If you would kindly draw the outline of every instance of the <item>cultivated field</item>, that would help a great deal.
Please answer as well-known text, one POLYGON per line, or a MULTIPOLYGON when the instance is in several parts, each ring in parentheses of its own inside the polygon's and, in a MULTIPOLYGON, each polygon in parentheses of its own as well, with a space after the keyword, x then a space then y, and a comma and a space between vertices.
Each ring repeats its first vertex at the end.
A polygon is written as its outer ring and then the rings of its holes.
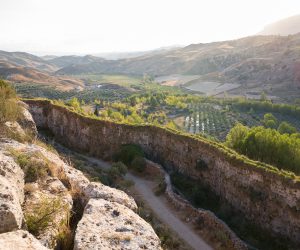
POLYGON ((197 75, 185 75, 173 74, 175 75, 171 75, 156 77, 154 80, 159 83, 166 86, 178 86, 186 84, 191 81, 198 79, 201 76, 197 75))
POLYGON ((211 82, 207 82, 193 81, 193 83, 185 87, 188 89, 194 91, 200 92, 205 94, 209 96, 213 95, 217 95, 231 90, 240 87, 240 84, 234 83, 227 83, 211 82))

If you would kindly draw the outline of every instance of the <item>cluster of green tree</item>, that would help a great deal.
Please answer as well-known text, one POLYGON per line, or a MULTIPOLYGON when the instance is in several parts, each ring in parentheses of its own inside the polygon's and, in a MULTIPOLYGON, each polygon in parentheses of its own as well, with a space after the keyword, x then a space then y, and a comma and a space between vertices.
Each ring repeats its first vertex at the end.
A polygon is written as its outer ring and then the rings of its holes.
POLYGON ((141 147, 137 145, 133 144, 125 144, 127 145, 122 145, 119 151, 113 157, 115 161, 119 161, 125 164, 128 168, 138 172, 142 172, 145 170, 146 166, 145 156, 143 151, 141 147))
MULTIPOLYGON (((119 102, 99 101, 100 100, 95 101, 95 109, 94 113, 95 115, 105 119, 133 124, 149 123, 159 125, 164 125, 170 128, 175 129, 177 128, 174 122, 170 119, 168 117, 162 105, 158 105, 160 101, 165 105, 165 98, 169 98, 166 94, 160 93, 153 96, 149 94, 141 95, 135 95, 128 98, 123 102, 119 102)), ((177 100, 176 104, 174 100, 175 105, 180 105, 177 100)))
POLYGON ((124 90, 120 91, 116 91, 116 90, 112 88, 108 88, 86 89, 81 91, 73 90, 67 91, 63 91, 53 88, 46 86, 35 84, 29 84, 23 83, 21 84, 14 84, 15 87, 18 94, 19 95, 24 98, 35 98, 37 97, 42 98, 46 98, 58 100, 58 99, 66 101, 74 97, 78 98, 78 99, 90 104, 94 102, 95 99, 100 99, 113 101, 122 99, 126 98, 130 95, 130 91, 126 91, 124 90))
POLYGON ((266 114, 265 114, 263 119, 262 121, 263 125, 267 128, 277 129, 278 132, 282 134, 293 134, 297 133, 297 128, 285 121, 279 123, 277 119, 273 114, 269 113, 268 113, 266 114))
POLYGON ((148 91, 148 92, 141 94, 137 95, 133 95, 126 99, 125 101, 129 102, 130 104, 134 106, 140 104, 140 105, 149 106, 152 108, 166 106, 170 108, 185 109, 187 108, 186 99, 187 95, 178 94, 168 91, 158 91, 160 92, 152 91, 148 91))
POLYGON ((21 112, 20 107, 19 107, 17 102, 18 102, 15 90, 6 82, 0 79, 0 124, 5 122, 8 121, 16 121, 20 116, 21 112))
POLYGON ((287 104, 272 103, 271 101, 261 101, 255 100, 241 99, 237 99, 235 100, 231 100, 232 106, 239 109, 243 111, 248 111, 253 110, 267 112, 279 113, 287 115, 291 115, 295 117, 300 118, 300 106, 287 104))
MULTIPOLYGON (((293 127, 285 122, 280 124, 278 130, 271 128, 266 128, 262 126, 249 128, 241 124, 236 124, 227 135, 225 144, 240 153, 246 155, 250 158, 274 165, 280 169, 288 170, 300 175, 300 134, 295 132, 293 127)), ((271 117, 267 115, 266 123, 273 126, 273 122, 269 122, 271 117)))

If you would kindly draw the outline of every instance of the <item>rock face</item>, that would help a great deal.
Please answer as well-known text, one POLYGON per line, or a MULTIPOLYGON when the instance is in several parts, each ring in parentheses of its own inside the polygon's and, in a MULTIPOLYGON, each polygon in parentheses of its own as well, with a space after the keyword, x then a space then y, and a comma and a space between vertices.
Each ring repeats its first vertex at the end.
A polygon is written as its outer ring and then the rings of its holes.
POLYGON ((23 218, 23 213, 21 207, 21 205, 24 199, 23 186, 24 188, 24 174, 20 167, 14 162, 12 158, 6 156, 0 151, 0 233, 6 232, 18 229, 20 229, 22 224, 23 218))
POLYGON ((36 125, 33 119, 31 114, 28 110, 28 105, 23 102, 20 102, 20 105, 22 109, 22 117, 18 122, 24 130, 25 130, 31 134, 31 136, 36 137, 38 133, 37 130, 36 125))
POLYGON ((10 232, 0 234, 0 250, 46 250, 49 248, 44 247, 35 237, 26 231, 20 230, 16 231, 10 232))
POLYGON ((85 208, 82 220, 79 223, 77 227, 74 245, 74 250, 114 249, 118 250, 147 249, 151 249, 156 250, 161 249, 160 245, 160 241, 153 230, 150 225, 143 220, 131 210, 119 203, 106 201, 102 199, 90 199, 90 200, 85 208))
POLYGON ((143 148, 149 158, 162 163, 164 167, 171 168, 191 177, 202 181, 224 200, 242 213, 245 217, 254 222, 260 227, 271 232, 276 236, 285 237, 300 245, 300 185, 277 174, 255 166, 251 162, 238 159, 230 156, 212 144, 187 136, 181 135, 153 126, 133 126, 91 119, 67 110, 66 108, 54 105, 47 101, 28 101, 32 115, 39 127, 50 129, 57 139, 69 147, 102 158, 111 158, 114 152, 118 150, 122 144, 138 144, 143 148), (197 169, 197 163, 200 159, 207 163, 207 169, 197 169))
POLYGON ((0 146, 0 250, 10 248, 2 248, 2 246, 12 246, 12 249, 47 249, 45 247, 52 249, 56 247, 58 234, 63 222, 68 220, 71 212, 73 202, 71 194, 78 194, 83 206, 87 205, 82 219, 79 224, 76 234, 77 249, 120 249, 119 246, 123 247, 122 249, 143 249, 143 247, 149 247, 146 249, 160 249, 160 241, 150 225, 147 223, 136 214, 137 206, 133 198, 129 196, 124 192, 104 185, 100 183, 91 182, 85 177, 81 171, 75 169, 66 163, 56 154, 44 148, 34 144, 25 144, 10 140, 1 140, 0 146), (51 177, 50 175, 33 183, 26 183, 24 188, 24 174, 22 170, 12 157, 4 155, 3 152, 7 154, 12 147, 17 152, 21 152, 26 155, 37 156, 47 162, 51 168, 51 177), (28 216, 34 215, 35 211, 40 211, 43 209, 35 210, 42 207, 46 204, 54 204, 59 198, 59 212, 54 214, 51 218, 51 227, 40 229, 35 239, 32 235, 24 231, 18 231, 7 233, 3 233, 10 231, 20 229, 24 220, 23 213, 28 216), (119 213, 116 217, 115 215, 115 209, 119 213), (20 242, 23 236, 25 242, 20 242), (41 244, 37 243, 37 238, 41 244), (98 240, 94 240, 95 236, 98 240), (13 242, 17 245, 13 246, 13 242))

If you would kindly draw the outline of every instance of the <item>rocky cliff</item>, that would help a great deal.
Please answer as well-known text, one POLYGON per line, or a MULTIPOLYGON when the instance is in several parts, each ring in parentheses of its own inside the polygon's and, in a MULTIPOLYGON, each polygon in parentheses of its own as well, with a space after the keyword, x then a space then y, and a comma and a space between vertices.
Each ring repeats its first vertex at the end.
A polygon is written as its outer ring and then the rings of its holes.
MULTIPOLYGON (((39 249, 71 249, 74 244, 74 249, 161 249, 159 239, 150 225, 136 214, 137 206, 133 198, 122 191, 106 186, 98 182, 90 182, 81 171, 77 170, 62 160, 58 154, 34 139, 37 131, 31 116, 24 105, 24 116, 21 123, 13 124, 19 128, 18 133, 25 134, 30 133, 32 140, 20 142, 2 135, 0 137, 0 249, 28 250, 39 249)), ((12 128, 10 123, 3 125, 12 128)))
POLYGON ((160 162, 164 167, 178 171, 206 184, 225 201, 241 212, 245 217, 254 222, 261 228, 270 232, 275 236, 286 238, 296 244, 300 244, 300 187, 298 179, 268 166, 251 161, 244 157, 238 157, 229 150, 219 145, 203 140, 180 134, 157 127, 144 125, 136 126, 115 123, 89 118, 70 111, 63 107, 52 104, 48 101, 27 101, 34 119, 39 127, 50 129, 56 138, 71 148, 103 158, 110 159, 122 144, 138 144, 143 148, 149 158, 160 162), (201 167, 200 161, 205 162, 206 167, 201 167))

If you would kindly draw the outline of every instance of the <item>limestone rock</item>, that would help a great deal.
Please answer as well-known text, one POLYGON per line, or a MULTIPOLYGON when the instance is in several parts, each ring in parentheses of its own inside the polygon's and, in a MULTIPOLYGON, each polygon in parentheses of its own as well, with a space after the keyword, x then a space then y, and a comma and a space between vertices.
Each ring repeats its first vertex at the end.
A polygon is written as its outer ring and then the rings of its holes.
POLYGON ((28 111, 29 107, 28 105, 23 102, 19 102, 20 105, 22 110, 22 115, 21 120, 20 118, 18 122, 24 130, 26 130, 27 134, 29 132, 32 136, 36 137, 38 133, 36 126, 36 125, 30 112, 28 111))
POLYGON ((67 222, 71 213, 73 203, 71 195, 61 182, 60 180, 55 177, 49 177, 42 183, 38 183, 38 189, 27 195, 24 205, 24 214, 30 214, 35 213, 35 209, 43 207, 49 209, 50 209, 52 205, 55 207, 54 213, 51 216, 51 226, 48 227, 41 231, 37 237, 43 245, 50 248, 54 248, 57 244, 57 240, 56 236, 59 232, 60 228, 64 222, 67 222))
POLYGON ((24 199, 24 195, 23 191, 24 185, 24 173, 20 166, 15 162, 13 158, 9 156, 4 154, 0 151, 0 175, 6 178, 16 190, 20 203, 22 203, 24 199))
POLYGON ((74 250, 114 249, 125 250, 142 249, 151 249, 156 250, 161 249, 159 239, 150 225, 142 219, 130 209, 118 203, 108 201, 101 199, 90 199, 90 200, 85 208, 83 216, 77 227, 76 232, 74 246, 74 250))
POLYGON ((19 201, 17 193, 15 188, 12 187, 10 182, 5 178, 2 176, 0 176, 0 233, 11 231, 16 229, 20 229, 22 224, 23 219, 23 215, 20 202, 19 201))
POLYGON ((0 234, 0 250, 46 250, 49 249, 45 247, 32 235, 29 232, 21 230, 5 233, 0 234))
POLYGON ((133 210, 137 210, 137 206, 133 198, 129 196, 124 192, 120 190, 109 187, 102 184, 101 183, 91 182, 84 190, 84 195, 90 199, 95 198, 99 198, 110 201, 119 203, 133 210))
POLYGON ((12 158, 7 156, 0 152, 0 233, 6 232, 17 229, 20 229, 22 224, 23 218, 23 211, 22 213, 21 205, 24 199, 23 189, 24 185, 24 174, 20 167, 16 164, 12 158))

